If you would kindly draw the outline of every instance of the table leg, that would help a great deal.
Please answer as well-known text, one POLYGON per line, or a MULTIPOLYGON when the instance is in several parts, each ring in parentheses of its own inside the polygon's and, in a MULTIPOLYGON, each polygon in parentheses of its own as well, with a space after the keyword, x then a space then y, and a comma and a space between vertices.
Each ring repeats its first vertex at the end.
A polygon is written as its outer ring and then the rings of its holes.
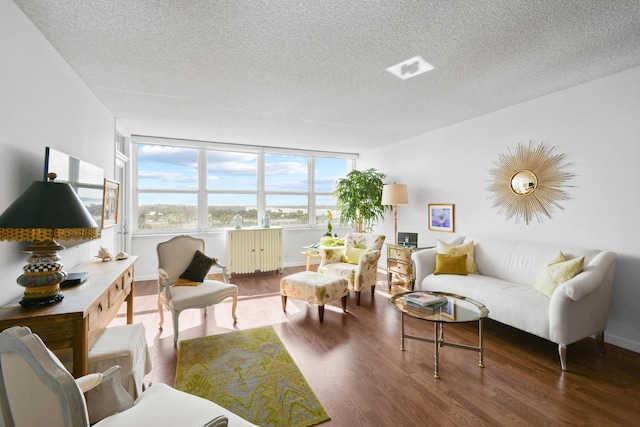
POLYGON ((439 371, 439 353, 440 343, 438 339, 439 329, 438 322, 434 322, 434 344, 435 348, 434 365, 434 378, 438 379, 440 378, 439 371))
POLYGON ((405 330, 404 317, 404 313, 400 312, 401 318, 401 351, 404 351, 405 349, 405 330))
POLYGON ((311 256, 308 249, 305 250, 306 262, 306 271, 310 271, 310 262, 311 256))
POLYGON ((483 318, 480 318, 479 321, 479 366, 484 369, 483 348, 483 318))

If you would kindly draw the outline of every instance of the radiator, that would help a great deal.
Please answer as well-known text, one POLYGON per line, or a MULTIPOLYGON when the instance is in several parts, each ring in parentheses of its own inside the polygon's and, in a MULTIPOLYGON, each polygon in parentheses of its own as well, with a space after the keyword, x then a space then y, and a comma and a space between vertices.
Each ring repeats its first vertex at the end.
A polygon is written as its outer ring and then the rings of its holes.
POLYGON ((274 227, 272 228, 263 228, 231 229, 227 230, 227 266, 229 274, 237 273, 239 274, 248 273, 252 273, 259 270, 263 272, 277 270, 282 271, 282 227, 274 227))

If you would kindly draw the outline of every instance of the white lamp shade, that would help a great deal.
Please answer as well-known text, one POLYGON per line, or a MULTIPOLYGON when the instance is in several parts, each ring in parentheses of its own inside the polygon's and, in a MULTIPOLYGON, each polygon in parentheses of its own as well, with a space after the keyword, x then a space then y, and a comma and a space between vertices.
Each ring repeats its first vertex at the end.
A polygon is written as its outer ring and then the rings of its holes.
POLYGON ((381 203, 384 205, 404 205, 408 204, 408 197, 407 186, 404 184, 388 184, 383 186, 382 197, 381 203))

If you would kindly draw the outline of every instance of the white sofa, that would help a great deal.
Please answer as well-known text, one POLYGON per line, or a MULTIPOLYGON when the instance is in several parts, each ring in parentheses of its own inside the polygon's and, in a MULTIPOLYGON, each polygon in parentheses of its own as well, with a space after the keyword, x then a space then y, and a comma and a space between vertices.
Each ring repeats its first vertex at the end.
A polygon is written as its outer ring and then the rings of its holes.
POLYGON ((460 237, 448 243, 457 245, 474 240, 474 260, 479 274, 458 275, 448 274, 434 274, 436 248, 415 252, 412 256, 416 276, 415 289, 448 292, 472 298, 484 304, 489 311, 489 318, 546 339, 558 344, 562 370, 566 370, 566 349, 567 345, 595 334, 600 349, 604 352, 604 333, 608 316, 617 254, 607 251, 587 250, 566 245, 560 245, 502 240, 480 237, 460 237), (585 256, 583 271, 557 287, 550 297, 533 288, 538 275, 560 251, 569 259, 585 256))

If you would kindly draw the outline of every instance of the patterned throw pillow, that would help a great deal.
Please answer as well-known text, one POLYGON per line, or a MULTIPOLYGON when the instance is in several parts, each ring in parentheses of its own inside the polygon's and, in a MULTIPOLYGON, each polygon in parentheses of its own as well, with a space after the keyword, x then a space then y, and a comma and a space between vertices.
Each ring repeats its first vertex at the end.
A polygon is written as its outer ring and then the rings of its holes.
POLYGON ((466 261, 467 271, 470 274, 476 274, 477 270, 476 265, 474 261, 474 241, 470 241, 461 245, 457 246, 452 245, 448 243, 444 242, 438 240, 437 245, 437 253, 447 255, 454 256, 467 255, 466 261))
POLYGON ((345 252, 343 256, 343 262, 353 264, 359 264, 359 259, 361 254, 369 250, 365 248, 359 248, 347 246, 345 252))
POLYGON ((461 255, 453 256, 441 254, 436 254, 436 262, 435 267, 434 274, 445 274, 468 275, 466 262, 467 262, 467 254, 461 255))
POLYGON ((550 297, 558 286, 562 283, 572 278, 582 271, 584 263, 584 257, 576 258, 568 261, 561 251, 543 270, 539 275, 535 282, 533 288, 549 297, 550 297))
POLYGON ((189 280, 193 282, 202 282, 205 278, 211 267, 214 263, 216 259, 207 257, 205 254, 198 250, 195 254, 190 264, 184 272, 180 276, 181 279, 185 279, 189 280))

